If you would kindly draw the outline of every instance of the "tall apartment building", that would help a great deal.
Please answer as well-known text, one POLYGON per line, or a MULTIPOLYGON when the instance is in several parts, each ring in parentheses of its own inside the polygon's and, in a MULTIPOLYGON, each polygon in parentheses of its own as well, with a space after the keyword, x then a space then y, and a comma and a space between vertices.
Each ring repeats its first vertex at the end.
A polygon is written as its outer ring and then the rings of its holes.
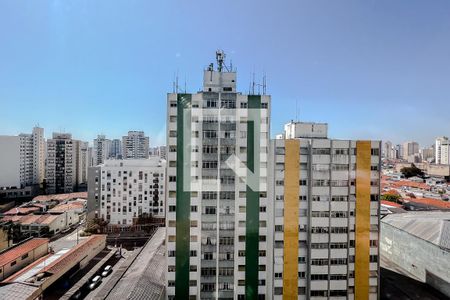
POLYGON ((395 147, 395 158, 399 159, 403 158, 403 146, 401 144, 397 144, 395 147))
POLYGON ((149 157, 149 137, 145 136, 144 131, 129 131, 127 136, 123 136, 122 141, 122 155, 123 159, 140 159, 149 157))
POLYGON ((47 139, 47 153, 46 174, 47 192, 48 194, 69 193, 73 192, 76 182, 76 160, 74 157, 72 134, 64 133, 53 133, 52 139, 47 139))
POLYGON ((404 142, 403 145, 403 159, 407 160, 412 156, 419 155, 419 145, 418 143, 413 141, 408 141, 410 142, 404 142))
POLYGON ((20 143, 20 147, 21 167, 20 165, 21 173, 21 184, 26 186, 38 184, 41 184, 44 178, 45 172, 45 146, 44 129, 39 127, 34 127, 31 134, 27 134, 23 133, 19 135, 20 143))
POLYGON ((93 165, 97 165, 101 164, 107 159, 110 157, 111 145, 111 140, 107 139, 105 135, 98 135, 96 139, 94 139, 93 144, 93 158, 94 160, 93 165))
POLYGON ((449 137, 442 136, 444 137, 438 137, 435 142, 435 160, 436 164, 450 164, 449 158, 450 142, 448 138, 449 137))
POLYGON ((89 168, 88 201, 88 218, 100 217, 113 225, 132 225, 134 219, 145 214, 160 218, 165 218, 165 184, 166 162, 157 157, 153 157, 149 159, 112 160, 106 160, 103 164, 89 168))
MULTIPOLYGON (((34 127, 31 134, 22 133, 17 136, 0 136, 0 141, 2 152, 2 156, 0 159, 0 169, 2 170, 0 178, 0 187, 6 188, 23 189, 27 187, 35 186, 35 192, 39 191, 39 186, 42 182, 44 178, 45 154, 45 149, 44 128, 34 127)), ((28 195, 31 195, 31 190, 27 189, 28 195)))
POLYGON ((420 150, 420 152, 421 160, 424 161, 432 162, 435 161, 435 148, 433 144, 432 146, 428 148, 424 148, 420 150))
POLYGON ((169 93, 167 99, 167 127, 168 191, 166 221, 167 233, 167 299, 246 299, 255 299, 271 294, 268 279, 271 267, 268 257, 270 253, 270 222, 268 210, 271 202, 267 196, 267 171, 270 124, 269 117, 270 95, 246 95, 236 91, 236 73, 223 65, 224 52, 216 52, 218 67, 215 71, 212 63, 204 72, 202 91, 194 94, 180 93, 169 93))
POLYGON ((382 153, 383 157, 387 159, 395 159, 395 150, 392 143, 393 142, 387 141, 384 144, 383 150, 382 153))
POLYGON ((122 141, 119 139, 113 139, 111 142, 111 150, 110 148, 109 158, 116 159, 121 159, 122 157, 122 141))
POLYGON ((84 184, 87 184, 88 174, 89 163, 88 150, 89 146, 87 142, 77 140, 73 140, 73 154, 75 169, 75 184, 77 187, 84 184))
POLYGON ((273 283, 273 299, 378 299, 379 283, 378 279, 379 269, 378 247, 379 233, 380 158, 381 141, 357 141, 328 139, 325 131, 315 133, 305 126, 303 131, 297 131, 295 136, 289 135, 289 129, 296 124, 288 125, 284 135, 292 138, 271 140, 269 160, 269 199, 273 199, 273 259, 273 269, 271 279, 273 283))

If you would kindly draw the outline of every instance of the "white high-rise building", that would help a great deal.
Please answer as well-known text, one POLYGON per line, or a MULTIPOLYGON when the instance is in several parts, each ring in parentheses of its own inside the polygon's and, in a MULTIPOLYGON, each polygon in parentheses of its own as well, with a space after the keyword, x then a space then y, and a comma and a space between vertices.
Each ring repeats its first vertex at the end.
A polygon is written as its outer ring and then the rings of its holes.
POLYGON ((157 157, 153 157, 149 159, 107 160, 102 164, 89 169, 88 202, 88 210, 89 218, 98 217, 108 221, 110 225, 128 226, 133 225, 133 219, 146 215, 161 218, 165 218, 165 187, 166 181, 165 177, 166 169, 166 165, 165 161, 157 157))
POLYGON ((18 188, 22 188, 28 186, 39 186, 42 182, 44 178, 45 154, 45 149, 44 128, 34 127, 31 134, 22 133, 17 136, 0 136, 2 155, 0 159, 0 168, 4 180, 0 180, 0 187, 5 187, 9 186, 18 188))
POLYGON ((149 157, 149 137, 145 136, 144 131, 129 131, 127 136, 123 136, 122 141, 122 159, 140 159, 149 157))
POLYGON ((386 141, 384 144, 383 151, 382 155, 387 159, 396 159, 395 150, 392 143, 390 141, 386 141))
MULTIPOLYGON (((379 286, 379 266, 378 249, 379 227, 380 163, 381 141, 357 141, 329 139, 319 132, 313 132, 310 126, 304 126, 289 139, 276 139, 271 141, 269 161, 269 199, 273 199, 273 247, 271 260, 273 260, 273 299, 377 299, 379 286)), ((290 136, 287 131, 284 136, 290 136)))
POLYGON ((46 173, 47 193, 50 194, 69 193, 73 192, 76 184, 76 158, 74 158, 73 143, 71 134, 65 133, 53 133, 52 139, 47 139, 47 154, 46 173))
POLYGON ((105 135, 98 135, 96 139, 94 139, 93 144, 93 157, 94 161, 93 164, 96 165, 102 164, 104 161, 110 157, 111 145, 111 140, 107 139, 105 135))
POLYGON ((450 142, 448 137, 442 136, 444 137, 438 137, 435 142, 435 160, 436 164, 450 164, 449 158, 450 150, 450 142))

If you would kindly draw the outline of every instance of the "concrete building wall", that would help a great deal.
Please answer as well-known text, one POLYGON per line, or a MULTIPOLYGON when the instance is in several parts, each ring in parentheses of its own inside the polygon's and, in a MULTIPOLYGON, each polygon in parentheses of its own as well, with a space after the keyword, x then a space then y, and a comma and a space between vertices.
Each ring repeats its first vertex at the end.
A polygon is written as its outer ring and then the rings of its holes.
POLYGON ((21 184, 20 179, 20 138, 17 136, 0 136, 0 147, 1 151, 0 160, 0 187, 15 187, 20 188, 21 184))
POLYGON ((90 220, 100 216, 100 193, 99 188, 102 183, 101 176, 99 176, 101 168, 98 166, 94 166, 89 168, 88 173, 88 190, 87 213, 87 219, 90 220))
POLYGON ((149 159, 131 160, 108 160, 103 164, 98 166, 98 169, 91 168, 89 172, 94 172, 93 177, 93 183, 89 185, 88 197, 90 202, 94 200, 89 209, 96 209, 100 217, 108 221, 112 225, 125 225, 129 226, 133 224, 133 219, 145 214, 161 218, 165 217, 165 186, 166 178, 165 161, 154 156, 149 159), (98 204, 94 201, 98 200, 98 204))
POLYGON ((427 241, 423 240, 383 222, 381 222, 381 232, 380 251, 383 256, 422 281, 432 286, 446 295, 450 297, 450 252, 435 245, 427 241))

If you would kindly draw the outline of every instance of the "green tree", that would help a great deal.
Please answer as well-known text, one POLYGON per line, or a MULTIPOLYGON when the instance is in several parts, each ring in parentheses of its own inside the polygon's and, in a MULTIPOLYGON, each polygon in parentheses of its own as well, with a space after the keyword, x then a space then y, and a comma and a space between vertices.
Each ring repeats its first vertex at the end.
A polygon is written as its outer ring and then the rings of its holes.
POLYGON ((399 201, 401 198, 401 196, 396 194, 385 194, 381 196, 381 200, 397 203, 399 203, 399 201))
POLYGON ((423 177, 424 174, 422 170, 416 167, 415 164, 411 164, 411 166, 409 167, 405 167, 401 169, 401 173, 407 178, 413 177, 416 176, 423 177))

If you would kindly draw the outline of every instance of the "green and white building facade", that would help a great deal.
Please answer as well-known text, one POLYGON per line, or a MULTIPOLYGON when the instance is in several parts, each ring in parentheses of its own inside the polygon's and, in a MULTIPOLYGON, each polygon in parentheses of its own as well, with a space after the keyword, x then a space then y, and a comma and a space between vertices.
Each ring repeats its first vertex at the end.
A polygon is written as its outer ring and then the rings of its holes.
POLYGON ((270 216, 267 194, 267 172, 270 123, 270 95, 245 95, 236 91, 236 72, 223 66, 219 56, 224 54, 218 52, 218 69, 211 64, 204 72, 203 91, 194 94, 180 93, 169 93, 167 100, 167 211, 166 215, 167 235, 167 299, 254 299, 263 298, 272 290, 266 274, 271 271, 268 256, 270 252, 270 216))

